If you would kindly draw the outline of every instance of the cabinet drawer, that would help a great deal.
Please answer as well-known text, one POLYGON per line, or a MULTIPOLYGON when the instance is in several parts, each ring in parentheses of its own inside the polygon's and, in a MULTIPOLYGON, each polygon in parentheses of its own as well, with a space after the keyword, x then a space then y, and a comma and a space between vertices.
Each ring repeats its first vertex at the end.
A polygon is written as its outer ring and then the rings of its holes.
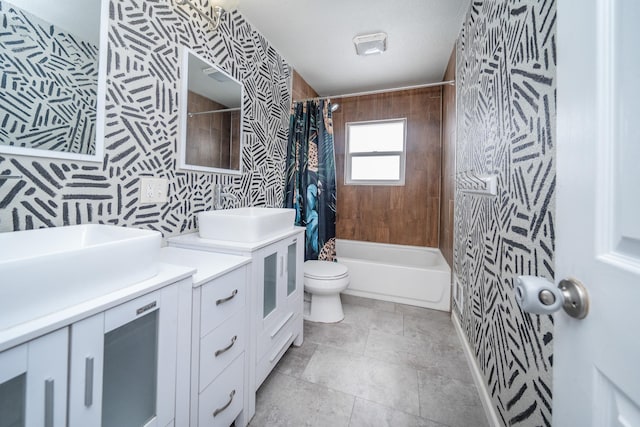
POLYGON ((239 311, 245 306, 246 292, 246 268, 240 268, 229 273, 203 286, 201 298, 201 315, 200 336, 202 337, 210 332, 224 321, 239 311))
POLYGON ((258 361, 256 371, 256 389, 261 384, 275 366, 294 340, 299 332, 295 324, 295 320, 298 316, 294 316, 277 335, 277 339, 273 340, 272 344, 268 350, 262 354, 258 353, 258 361))
POLYGON ((244 392, 243 386, 244 382, 243 372, 244 364, 244 354, 240 354, 225 371, 199 395, 198 424, 200 427, 211 426, 221 426, 228 427, 243 410, 244 392))
POLYGON ((245 335, 245 311, 241 310, 235 314, 210 333, 201 339, 200 347, 199 378, 199 391, 204 390, 228 364, 244 351, 246 338, 245 335))
POLYGON ((274 322, 269 325, 264 327, 262 331, 258 331, 258 335, 257 339, 258 343, 257 348, 257 358, 260 359, 265 354, 270 351, 281 342, 283 337, 290 332, 290 327, 299 314, 292 311, 285 311, 278 319, 278 321, 274 322))

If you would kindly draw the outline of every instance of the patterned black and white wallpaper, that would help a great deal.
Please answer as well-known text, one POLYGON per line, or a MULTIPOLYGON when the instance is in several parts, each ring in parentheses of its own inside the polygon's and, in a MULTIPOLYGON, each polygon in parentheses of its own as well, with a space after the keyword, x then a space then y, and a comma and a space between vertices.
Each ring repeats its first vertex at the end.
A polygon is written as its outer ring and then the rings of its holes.
POLYGON ((84 154, 95 152, 96 122, 96 108, 98 81, 98 50, 97 46, 4 1, 0 1, 0 88, 0 144, 84 154))
POLYGON ((106 101, 105 155, 102 164, 0 154, 0 174, 22 175, 22 180, 0 180, 0 231, 7 231, 85 223, 104 223, 155 229, 167 236, 196 229, 195 212, 212 208, 212 184, 217 181, 229 186, 239 200, 225 202, 234 205, 260 205, 281 206, 290 102, 291 69, 262 35, 255 31, 239 13, 225 14, 218 32, 212 32, 207 23, 186 6, 177 6, 170 0, 111 0, 109 7, 108 51, 106 101), (243 174, 239 176, 211 174, 179 170, 177 166, 179 113, 180 59, 183 45, 219 66, 243 83, 245 89, 243 131, 243 174), (169 202, 164 204, 139 204, 139 178, 144 175, 169 178, 169 202))
POLYGON ((554 278, 555 132, 556 5, 554 0, 486 0, 472 2, 457 45, 457 127, 456 172, 462 177, 465 173, 496 174, 498 178, 498 196, 489 197, 457 192, 455 206, 454 271, 464 290, 462 304, 454 306, 473 350, 501 422, 506 426, 547 426, 551 424, 553 319, 549 316, 540 316, 523 313, 515 302, 513 286, 515 276, 525 274, 554 278))

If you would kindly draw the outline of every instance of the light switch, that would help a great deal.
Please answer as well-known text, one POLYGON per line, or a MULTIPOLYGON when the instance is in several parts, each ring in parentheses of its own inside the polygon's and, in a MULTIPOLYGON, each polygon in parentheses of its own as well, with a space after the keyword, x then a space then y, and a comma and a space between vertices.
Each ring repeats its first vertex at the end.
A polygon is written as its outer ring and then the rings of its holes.
POLYGON ((168 181, 166 178, 162 178, 140 177, 140 203, 165 203, 169 200, 167 196, 168 190, 168 181))

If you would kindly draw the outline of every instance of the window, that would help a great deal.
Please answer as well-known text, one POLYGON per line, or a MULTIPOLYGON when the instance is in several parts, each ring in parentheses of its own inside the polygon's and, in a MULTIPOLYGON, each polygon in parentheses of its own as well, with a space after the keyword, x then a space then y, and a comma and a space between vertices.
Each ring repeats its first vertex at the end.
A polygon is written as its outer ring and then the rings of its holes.
POLYGON ((363 122, 351 122, 346 125, 345 185, 404 185, 405 173, 405 158, 406 118, 363 122))

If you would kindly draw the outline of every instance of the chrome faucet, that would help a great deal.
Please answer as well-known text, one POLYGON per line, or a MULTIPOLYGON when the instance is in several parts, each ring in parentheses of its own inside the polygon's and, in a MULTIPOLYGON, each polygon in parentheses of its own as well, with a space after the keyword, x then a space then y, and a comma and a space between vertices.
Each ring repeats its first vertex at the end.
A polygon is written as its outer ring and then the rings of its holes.
POLYGON ((225 188, 219 183, 215 183, 213 190, 213 206, 214 210, 218 210, 223 209, 223 199, 228 198, 238 201, 238 198, 227 189, 229 187, 225 188))

